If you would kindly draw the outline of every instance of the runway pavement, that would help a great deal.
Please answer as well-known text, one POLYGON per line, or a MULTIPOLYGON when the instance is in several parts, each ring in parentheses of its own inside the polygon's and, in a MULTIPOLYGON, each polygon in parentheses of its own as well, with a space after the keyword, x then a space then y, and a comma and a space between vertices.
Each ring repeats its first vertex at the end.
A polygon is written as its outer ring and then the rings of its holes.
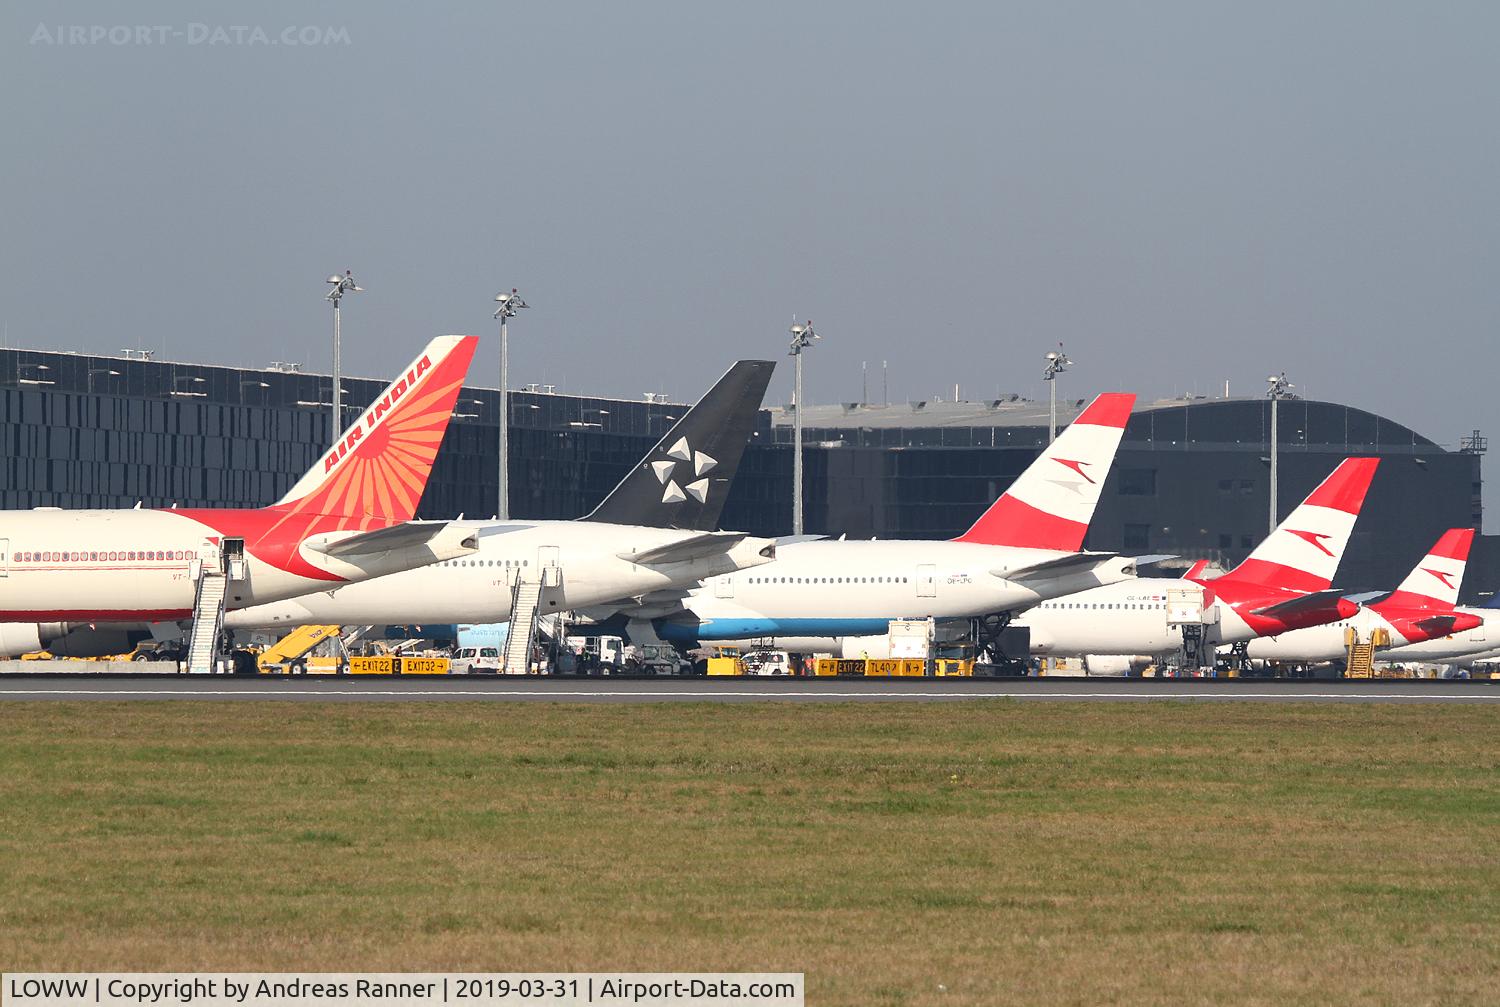
POLYGON ((560 678, 327 676, 238 678, 225 676, 67 674, 0 676, 0 700, 258 700, 314 702, 471 701, 624 703, 639 702, 926 702, 1000 698, 1030 701, 1131 701, 1154 700, 1292 702, 1446 702, 1486 704, 1500 702, 1500 681, 1308 681, 1168 679, 854 679, 560 678))

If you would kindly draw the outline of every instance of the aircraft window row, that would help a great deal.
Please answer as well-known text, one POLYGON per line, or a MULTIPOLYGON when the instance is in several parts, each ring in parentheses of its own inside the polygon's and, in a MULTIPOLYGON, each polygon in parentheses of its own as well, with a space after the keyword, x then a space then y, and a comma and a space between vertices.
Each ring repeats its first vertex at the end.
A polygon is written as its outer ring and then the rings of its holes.
POLYGON ((795 583, 799 584, 814 583, 826 584, 865 583, 909 583, 908 577, 886 576, 882 577, 748 577, 748 584, 780 584, 795 583))
POLYGON ((1037 606, 1043 609, 1056 610, 1165 610, 1167 606, 1163 603, 1089 603, 1067 602, 1048 602, 1037 606))
POLYGON ((498 566, 506 568, 523 567, 529 566, 529 560, 450 560, 437 564, 438 566, 449 567, 494 567, 498 566))
POLYGON ((196 553, 184 550, 144 550, 122 551, 38 551, 16 550, 12 555, 14 562, 21 563, 95 562, 175 561, 196 558, 196 553))

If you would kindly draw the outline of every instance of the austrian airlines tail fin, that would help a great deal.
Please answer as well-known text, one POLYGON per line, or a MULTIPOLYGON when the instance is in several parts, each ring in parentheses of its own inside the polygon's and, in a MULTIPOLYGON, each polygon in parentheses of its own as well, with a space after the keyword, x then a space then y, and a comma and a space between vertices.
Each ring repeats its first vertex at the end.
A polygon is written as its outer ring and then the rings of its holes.
POLYGON ((583 521, 705 531, 716 531, 730 487, 751 434, 775 365, 774 361, 740 360, 690 409, 680 417, 661 440, 583 521))
POLYGON ((978 519, 970 529, 954 541, 1073 552, 1081 548, 1136 398, 1131 393, 1107 393, 1099 395, 978 519))
POLYGON ((1304 592, 1324 591, 1330 587, 1379 462, 1377 458, 1347 458, 1239 565, 1218 579, 1225 583, 1241 582, 1304 592))
POLYGON ((342 529, 370 529, 413 519, 479 339, 473 336, 444 336, 432 340, 342 435, 337 445, 323 456, 273 508, 290 515, 322 515, 340 517, 342 529))
POLYGON ((1384 606, 1449 610, 1456 605, 1475 531, 1471 528, 1455 528, 1445 532, 1431 550, 1389 597, 1374 607, 1378 610, 1384 606))

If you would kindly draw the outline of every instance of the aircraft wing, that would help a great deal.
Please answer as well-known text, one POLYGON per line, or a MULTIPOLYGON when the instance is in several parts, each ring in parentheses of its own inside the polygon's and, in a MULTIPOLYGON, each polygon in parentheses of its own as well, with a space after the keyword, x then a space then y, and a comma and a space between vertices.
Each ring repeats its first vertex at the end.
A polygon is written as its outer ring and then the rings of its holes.
POLYGON ((584 610, 584 614, 597 621, 604 621, 616 615, 622 614, 633 620, 650 620, 687 614, 685 603, 691 595, 688 590, 661 590, 584 610))
POLYGON ((1046 580, 1089 571, 1095 567, 1102 561, 1113 558, 1118 554, 1102 552, 1085 552, 1083 553, 1068 553, 1055 558, 1011 570, 990 570, 993 576, 1023 584, 1032 580, 1046 580))
POLYGON ((477 530, 471 527, 466 528, 444 521, 434 522, 407 522, 376 530, 334 539, 322 535, 304 542, 304 547, 312 551, 347 562, 356 563, 362 560, 385 556, 393 552, 436 544, 441 540, 453 539, 455 531, 461 536, 458 543, 444 542, 451 548, 456 545, 462 551, 473 551, 477 544, 477 530))
POLYGON ((1344 597, 1344 591, 1332 589, 1308 594, 1260 608, 1252 610, 1251 614, 1278 619, 1324 612, 1336 611, 1338 602, 1344 597))
POLYGON ((691 561, 727 552, 746 538, 748 533, 704 533, 636 553, 628 552, 617 553, 618 558, 641 565, 656 566, 691 561))

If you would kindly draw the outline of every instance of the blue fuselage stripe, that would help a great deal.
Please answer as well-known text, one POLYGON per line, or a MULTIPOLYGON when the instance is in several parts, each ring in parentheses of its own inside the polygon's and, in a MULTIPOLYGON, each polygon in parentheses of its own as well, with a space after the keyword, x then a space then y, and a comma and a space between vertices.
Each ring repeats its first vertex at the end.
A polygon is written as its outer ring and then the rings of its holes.
POLYGON ((879 635, 887 633, 889 620, 865 618, 811 618, 777 619, 758 618, 754 619, 709 619, 697 625, 668 622, 659 627, 658 632, 662 639, 676 641, 750 639, 777 636, 814 636, 831 637, 879 635))

